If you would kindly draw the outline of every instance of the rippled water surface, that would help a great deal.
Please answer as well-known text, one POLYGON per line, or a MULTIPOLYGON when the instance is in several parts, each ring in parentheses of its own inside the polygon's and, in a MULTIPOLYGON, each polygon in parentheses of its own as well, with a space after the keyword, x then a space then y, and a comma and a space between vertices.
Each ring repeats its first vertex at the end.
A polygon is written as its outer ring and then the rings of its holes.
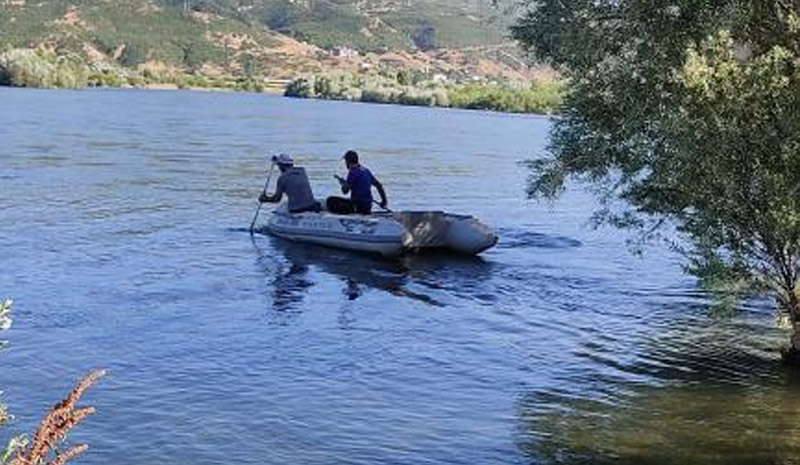
POLYGON ((12 343, 0 356, 0 383, 17 419, 0 437, 32 429, 39 416, 87 369, 106 366, 112 373, 86 397, 100 411, 72 437, 93 447, 80 463, 170 464, 681 463, 797 463, 800 458, 800 380, 779 367, 774 349, 782 342, 768 303, 753 303, 730 316, 713 313, 673 256, 661 249, 648 250, 642 259, 629 254, 622 235, 586 226, 593 205, 588 195, 571 191, 555 205, 524 201, 526 173, 520 162, 542 153, 550 122, 544 118, 472 112, 295 100, 246 94, 120 91, 56 92, 0 89, 0 293, 15 298, 15 326, 3 336, 12 343), (265 175, 265 154, 288 150, 308 169, 318 197, 334 193, 343 150, 354 147, 385 184, 395 208, 445 210, 476 215, 500 231, 501 244, 478 259, 413 256, 394 262, 246 234, 265 175))

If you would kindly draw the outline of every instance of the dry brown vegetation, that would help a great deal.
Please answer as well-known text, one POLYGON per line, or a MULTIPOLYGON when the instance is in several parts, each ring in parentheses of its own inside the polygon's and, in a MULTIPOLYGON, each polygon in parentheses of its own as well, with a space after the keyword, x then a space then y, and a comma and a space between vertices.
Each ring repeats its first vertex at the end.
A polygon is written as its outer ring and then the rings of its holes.
POLYGON ((58 451, 57 447, 66 437, 68 433, 84 419, 95 412, 94 407, 77 407, 76 405, 86 390, 107 374, 102 370, 92 372, 82 379, 66 398, 54 406, 42 421, 31 442, 27 446, 16 451, 16 456, 11 460, 10 465, 63 465, 89 449, 86 444, 71 447, 64 452, 58 451))

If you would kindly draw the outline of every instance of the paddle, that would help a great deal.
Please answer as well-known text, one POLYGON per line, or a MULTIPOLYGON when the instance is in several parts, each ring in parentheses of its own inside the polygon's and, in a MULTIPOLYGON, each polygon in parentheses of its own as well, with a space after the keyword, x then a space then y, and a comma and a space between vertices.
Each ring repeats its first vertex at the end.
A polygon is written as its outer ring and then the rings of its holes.
POLYGON ((373 199, 372 198, 372 202, 379 207, 385 211, 392 214, 393 215, 395 215, 395 212, 387 207, 382 206, 377 200, 373 199))
MULTIPOLYGON (((262 195, 266 195, 274 170, 275 164, 274 159, 271 164, 269 174, 263 189, 262 195)), ((263 204, 260 201, 257 210, 250 226, 250 230, 251 237, 254 233, 254 228, 261 210, 263 204)))

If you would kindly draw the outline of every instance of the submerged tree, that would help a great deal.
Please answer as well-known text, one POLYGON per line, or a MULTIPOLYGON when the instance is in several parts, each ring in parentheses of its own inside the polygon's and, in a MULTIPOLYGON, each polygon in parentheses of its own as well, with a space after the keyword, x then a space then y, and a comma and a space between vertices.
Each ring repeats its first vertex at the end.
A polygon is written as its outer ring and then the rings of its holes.
POLYGON ((532 162, 531 197, 555 198, 570 179, 588 182, 598 193, 603 205, 595 218, 615 226, 638 230, 644 239, 656 236, 663 226, 675 226, 682 237, 677 245, 688 258, 687 269, 699 277, 704 285, 726 297, 766 291, 775 297, 795 329, 788 355, 800 354, 800 304, 798 300, 798 270, 800 255, 800 0, 600 0, 528 0, 528 9, 513 28, 514 36, 536 56, 559 68, 570 80, 562 118, 555 124, 549 149, 551 157, 532 162))

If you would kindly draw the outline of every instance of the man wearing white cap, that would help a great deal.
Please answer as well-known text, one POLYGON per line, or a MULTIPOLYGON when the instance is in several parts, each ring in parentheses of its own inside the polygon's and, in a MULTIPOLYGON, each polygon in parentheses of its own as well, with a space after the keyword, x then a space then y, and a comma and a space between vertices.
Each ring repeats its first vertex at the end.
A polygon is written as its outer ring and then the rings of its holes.
POLYGON ((272 161, 277 164, 282 174, 278 179, 275 193, 271 195, 262 194, 258 201, 265 203, 276 203, 281 201, 284 194, 288 196, 288 209, 290 213, 319 212, 321 208, 320 204, 315 199, 306 173, 304 168, 294 166, 294 160, 289 154, 281 154, 272 158, 272 161))

